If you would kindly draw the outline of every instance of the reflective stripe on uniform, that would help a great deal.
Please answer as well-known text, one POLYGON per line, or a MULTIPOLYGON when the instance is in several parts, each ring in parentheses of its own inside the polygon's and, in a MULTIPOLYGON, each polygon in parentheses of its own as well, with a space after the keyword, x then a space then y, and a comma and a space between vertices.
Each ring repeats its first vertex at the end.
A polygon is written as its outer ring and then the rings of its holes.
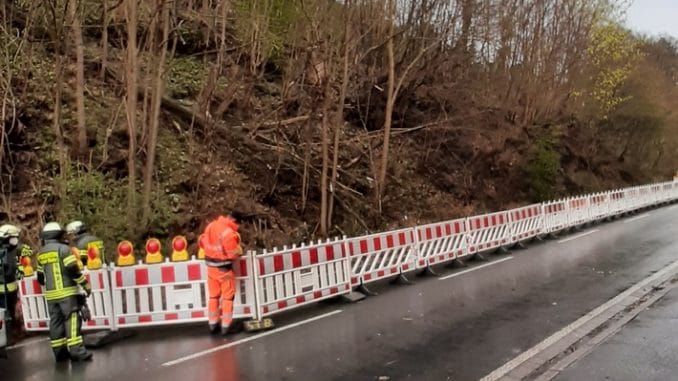
POLYGON ((82 336, 78 335, 78 313, 72 313, 70 320, 70 329, 68 334, 67 345, 69 347, 76 346, 83 343, 83 340, 82 336))
POLYGON ((16 281, 6 284, 6 288, 4 284, 0 284, 0 293, 14 292, 17 291, 18 287, 18 285, 16 281))
POLYGON ((59 338, 61 339, 50 340, 50 344, 52 348, 58 348, 67 345, 67 339, 65 338, 59 338))
POLYGON ((62 288, 55 290, 47 290, 44 292, 45 296, 45 299, 49 301, 54 300, 62 299, 69 296, 78 295, 79 291, 77 286, 62 288))

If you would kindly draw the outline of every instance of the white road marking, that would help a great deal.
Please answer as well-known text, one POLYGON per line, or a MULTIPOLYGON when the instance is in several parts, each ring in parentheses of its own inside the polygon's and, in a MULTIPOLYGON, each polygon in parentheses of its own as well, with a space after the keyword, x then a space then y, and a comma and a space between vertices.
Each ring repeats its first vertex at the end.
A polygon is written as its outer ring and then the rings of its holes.
POLYGON ((558 243, 563 243, 577 239, 593 234, 599 231, 600 230, 596 229, 587 232, 570 237, 563 239, 558 241, 558 243))
POLYGON ((513 259, 513 255, 505 258, 498 260, 469 269, 456 273, 442 277, 439 278, 439 280, 444 280, 459 276, 464 274, 484 268, 493 265, 512 259, 513 259))
POLYGON ((649 213, 647 213, 625 220, 624 223, 628 223, 636 221, 650 216, 651 214, 649 213))
POLYGON ((678 260, 663 269, 647 277, 625 291, 619 294, 602 305, 589 312, 589 313, 555 333, 536 345, 503 365, 481 379, 480 381, 495 381, 506 375, 523 363, 562 339, 611 307, 621 302, 626 298, 660 278, 674 271, 678 268, 678 260))
POLYGON ((327 317, 341 313, 343 310, 337 310, 320 315, 301 321, 276 329, 245 338, 237 341, 232 342, 183 357, 170 361, 166 362, 161 365, 164 367, 168 367, 217 352, 221 350, 236 346, 248 342, 267 336, 284 331, 327 317))
POLYGON ((38 343, 47 342, 49 338, 35 338, 37 339, 23 341, 23 342, 7 347, 8 350, 10 350, 27 346, 38 343))

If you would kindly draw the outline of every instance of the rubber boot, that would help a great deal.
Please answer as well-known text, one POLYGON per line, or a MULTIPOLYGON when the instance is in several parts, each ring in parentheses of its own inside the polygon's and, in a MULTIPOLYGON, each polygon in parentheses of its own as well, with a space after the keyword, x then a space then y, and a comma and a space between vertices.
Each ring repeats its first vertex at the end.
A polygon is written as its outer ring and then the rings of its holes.
POLYGON ((92 359, 92 354, 91 352, 87 352, 84 347, 81 347, 76 350, 71 352, 71 361, 77 362, 84 361, 88 361, 92 359))
POLYGON ((215 333, 219 332, 219 325, 217 324, 209 324, 209 329, 211 334, 217 334, 215 333))
POLYGON ((221 335, 224 336, 228 334, 229 332, 229 326, 221 326, 221 335))
POLYGON ((65 348, 61 348, 63 349, 56 350, 54 353, 56 362, 64 362, 70 360, 70 355, 67 349, 65 348))

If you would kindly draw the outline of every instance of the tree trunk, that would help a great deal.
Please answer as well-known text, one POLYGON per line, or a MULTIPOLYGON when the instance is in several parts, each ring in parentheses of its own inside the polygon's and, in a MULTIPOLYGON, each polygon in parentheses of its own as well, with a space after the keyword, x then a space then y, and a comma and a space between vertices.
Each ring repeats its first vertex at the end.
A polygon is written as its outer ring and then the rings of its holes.
POLYGON ((387 49, 388 69, 387 101, 385 106, 384 127, 383 125, 384 134, 380 170, 377 185, 377 201, 380 213, 382 209, 382 198, 385 192, 385 186, 389 155, 390 135, 392 124, 392 117, 395 100, 395 68, 394 45, 394 0, 388 0, 388 31, 389 37, 386 45, 387 49))
POLYGON ((109 18, 108 14, 107 1, 103 0, 102 23, 102 28, 101 47, 102 51, 101 66, 100 78, 102 82, 105 80, 106 71, 108 63, 108 32, 109 18))
POLYGON ((333 222, 333 217, 335 196, 338 172, 339 148, 341 136, 344 124, 344 111, 346 96, 348 88, 349 72, 349 55, 350 49, 349 44, 351 31, 350 24, 351 19, 348 13, 351 9, 351 2, 348 0, 345 3, 344 35, 343 48, 343 61, 341 85, 338 104, 334 126, 333 153, 331 178, 330 187, 330 196, 328 208, 327 222, 328 226, 332 226, 333 222))
POLYGON ((137 0, 126 0, 127 44, 127 59, 125 64, 126 78, 126 112, 129 142, 128 153, 128 197, 127 201, 128 223, 128 233, 134 236, 137 219, 136 186, 136 160, 135 160, 137 133, 137 119, 136 115, 137 107, 137 42, 137 0))
POLYGON ((144 176, 143 210, 142 215, 142 226, 147 228, 150 222, 151 206, 150 198, 151 194, 157 138, 158 133, 161 104, 164 88, 164 69, 167 56, 167 48, 169 37, 169 7, 165 4, 165 0, 158 0, 158 6, 161 10, 162 24, 163 31, 162 38, 162 42, 159 48, 160 50, 156 56, 154 87, 152 96, 151 117, 148 134, 147 147, 147 158, 144 176))
MULTIPOLYGON (((320 232, 323 237, 327 236, 328 228, 328 223, 327 219, 328 213, 328 204, 327 179, 329 163, 329 159, 328 146, 329 146, 328 137, 329 119, 328 121, 329 105, 328 97, 329 99, 330 97, 327 90, 324 95, 325 97, 322 119, 322 131, 321 142, 322 158, 321 181, 320 187, 321 191, 320 232)), ((325 79, 326 83, 330 83, 328 79, 325 79)), ((329 90, 329 86, 325 85, 326 89, 329 90)))
POLYGON ((66 161, 65 148, 61 126, 61 104, 62 98, 63 76, 63 57, 57 52, 55 63, 55 89, 54 106, 53 127, 58 148, 59 174, 63 177, 65 173, 66 161))
POLYGON ((84 94, 84 58, 82 32, 79 17, 79 5, 77 0, 69 0, 69 4, 68 9, 73 39, 75 45, 74 48, 76 55, 76 88, 77 132, 77 156, 81 158, 85 157, 87 146, 87 137, 84 94))

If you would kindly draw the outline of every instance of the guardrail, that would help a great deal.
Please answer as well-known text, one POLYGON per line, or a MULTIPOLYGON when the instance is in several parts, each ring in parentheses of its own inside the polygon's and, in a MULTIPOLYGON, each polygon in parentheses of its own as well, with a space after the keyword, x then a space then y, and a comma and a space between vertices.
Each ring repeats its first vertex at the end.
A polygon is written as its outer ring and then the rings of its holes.
MULTIPOLYGON (((259 319, 325 299, 347 294, 370 283, 489 251, 509 247, 534 238, 673 201, 678 200, 678 181, 674 181, 573 197, 509 210, 351 238, 345 237, 277 249, 246 253, 235 265, 237 287, 233 317, 247 319, 259 319)), ((162 257, 158 240, 146 245, 147 264, 130 264, 131 243, 118 245, 121 254, 130 266, 109 265, 97 270, 89 270, 85 272, 93 287, 93 295, 88 302, 93 318, 84 324, 84 329, 112 329, 175 324, 206 321, 206 268, 203 260, 194 258, 187 260, 185 238, 172 240, 174 263, 162 257)), ((47 308, 38 280, 33 276, 20 280, 20 292, 26 330, 33 331, 48 330, 47 308)))

